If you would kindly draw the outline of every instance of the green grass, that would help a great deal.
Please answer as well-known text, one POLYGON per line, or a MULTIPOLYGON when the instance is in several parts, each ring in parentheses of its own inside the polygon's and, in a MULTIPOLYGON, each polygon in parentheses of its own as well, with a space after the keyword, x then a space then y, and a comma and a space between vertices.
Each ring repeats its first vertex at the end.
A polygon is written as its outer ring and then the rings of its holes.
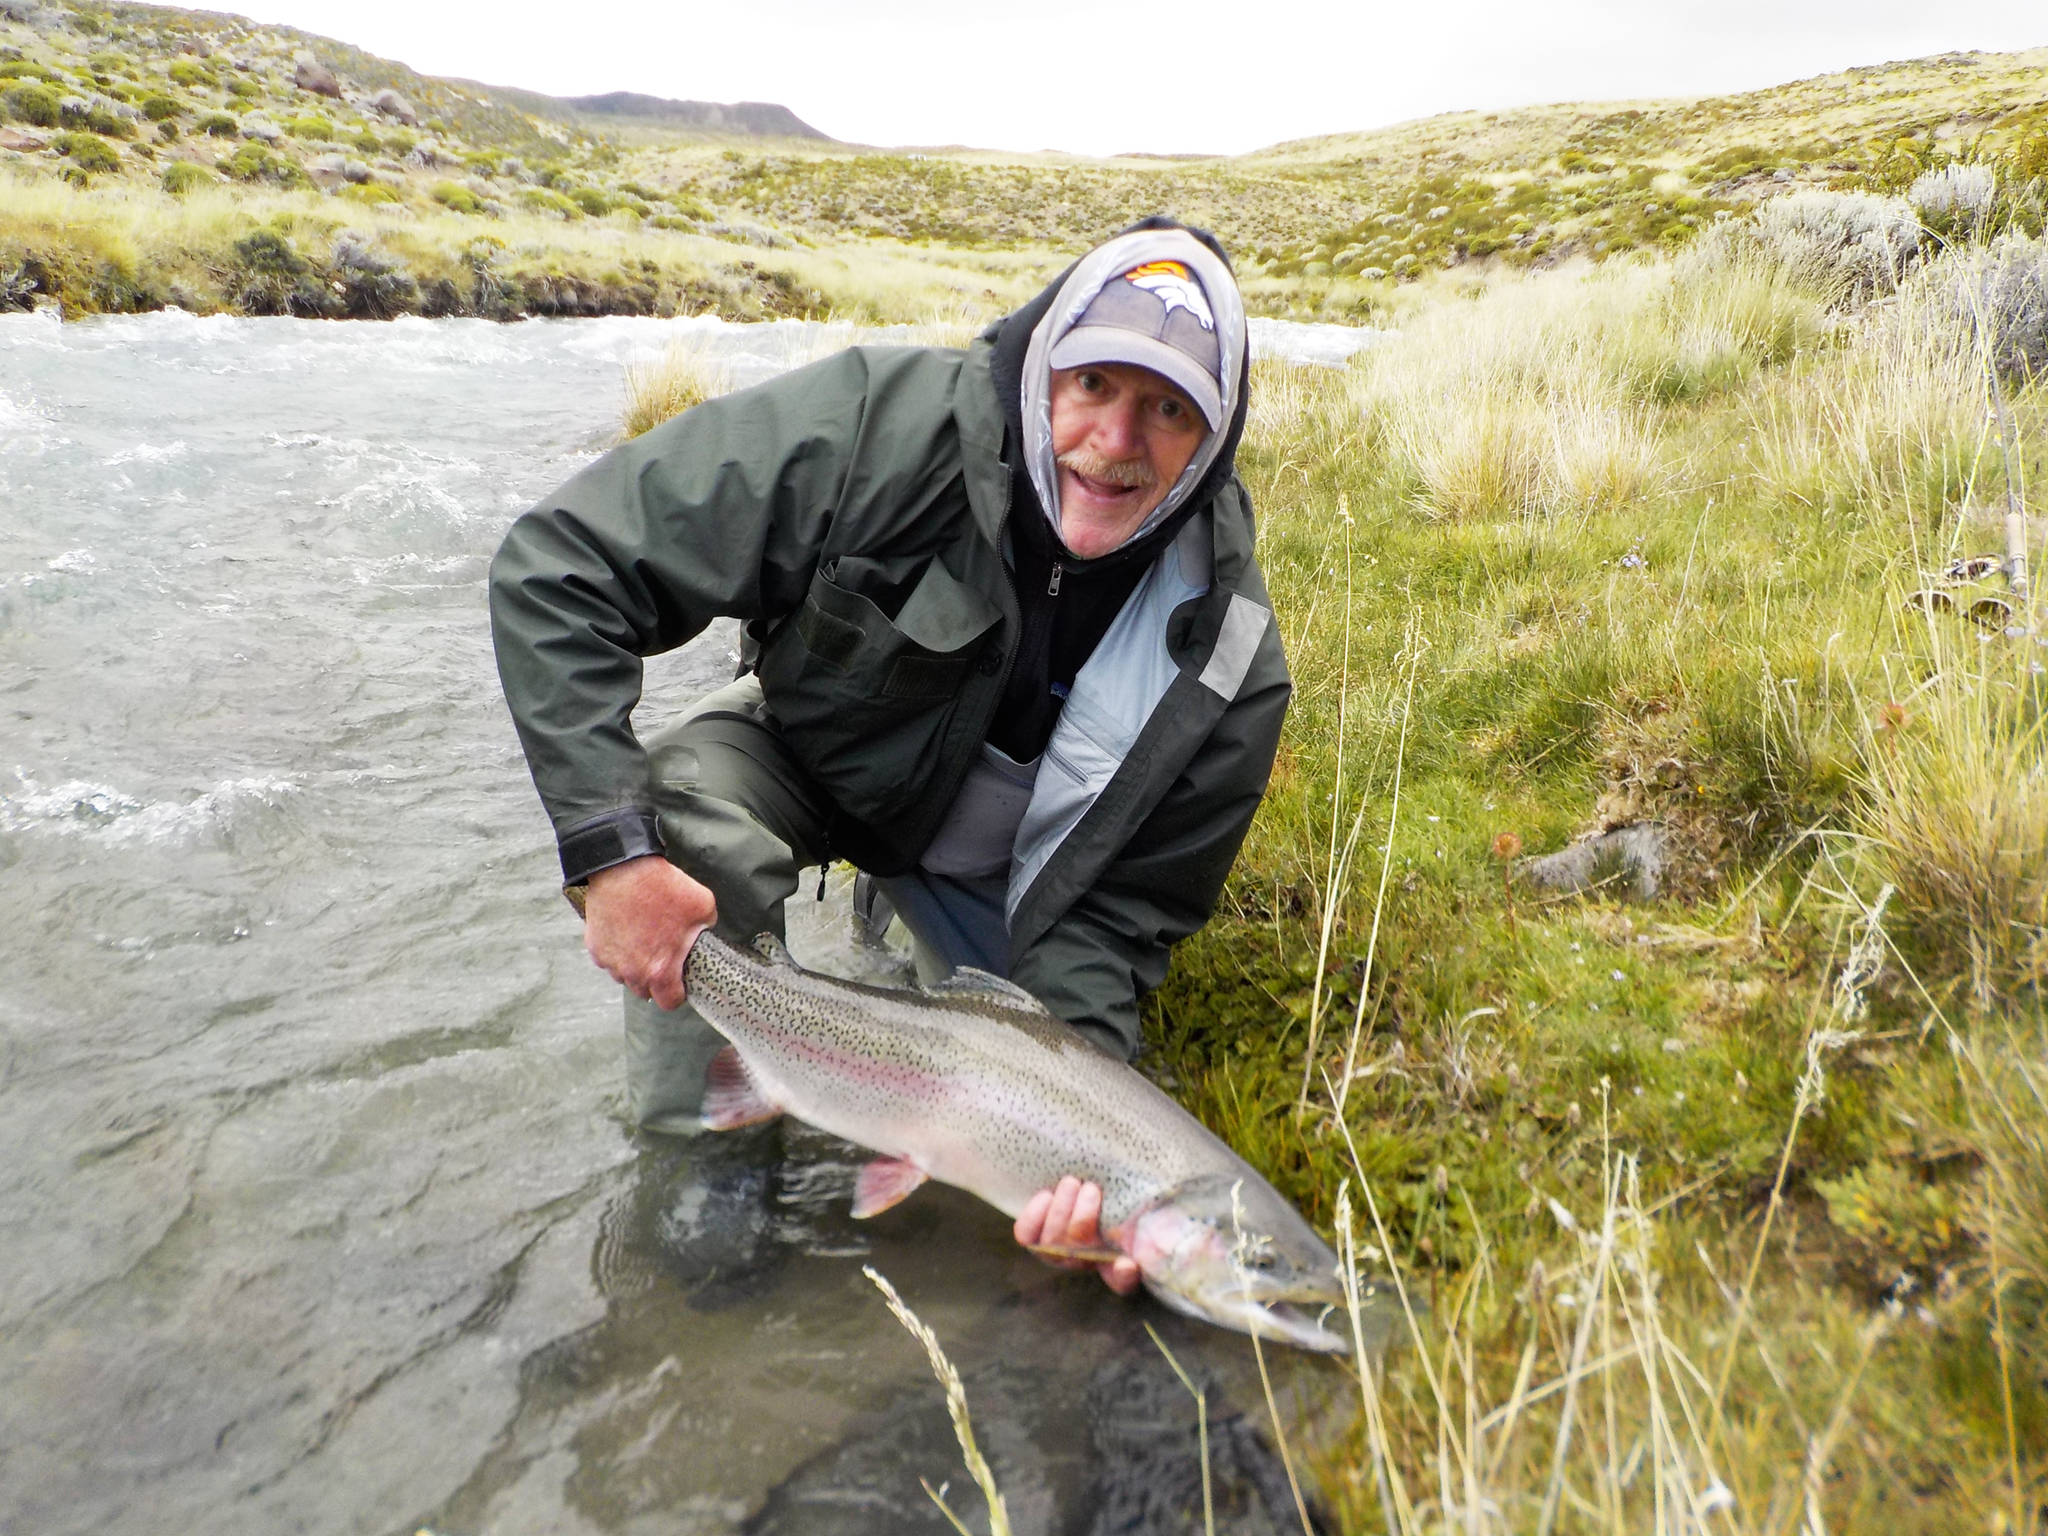
POLYGON ((1353 1529, 1554 1530, 1690 1530, 1685 1501, 1722 1487, 1710 1528, 1859 1530, 2033 1529, 2047 1485, 2048 1159, 2040 972, 2048 923, 2048 782, 2035 645, 1902 603, 1954 554, 1998 550, 2008 474, 2048 447, 2039 386, 2006 380, 2013 454, 1987 433, 1987 357, 1951 304, 1960 260, 1933 260, 1883 305, 1851 300, 1824 268, 1758 242, 1747 226, 1683 256, 1513 279, 1409 313, 1401 337, 1338 373, 1264 366, 1242 466, 1261 514, 1261 553, 1299 685, 1276 773, 1219 920, 1184 947, 1148 1018, 1162 1071, 1203 1116, 1328 1227, 1348 1205, 1363 1236, 1433 1306, 1410 1347, 1389 1357, 1356 1441, 1321 1470, 1353 1529), (1502 834, 1536 855, 1603 826, 1657 821, 1675 846, 1669 894, 1652 904, 1503 883, 1502 834))

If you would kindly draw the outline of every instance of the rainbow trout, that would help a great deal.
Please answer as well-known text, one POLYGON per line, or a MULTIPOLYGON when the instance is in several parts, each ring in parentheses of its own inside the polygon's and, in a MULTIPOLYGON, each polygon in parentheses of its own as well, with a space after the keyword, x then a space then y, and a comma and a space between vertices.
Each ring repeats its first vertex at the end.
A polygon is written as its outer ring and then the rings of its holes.
POLYGON ((1301 1216, 1246 1162, 1138 1072, 1092 1047, 1021 988, 979 971, 966 971, 928 991, 891 990, 831 978, 799 968, 778 941, 764 934, 749 954, 705 932, 695 941, 684 971, 689 1000, 731 1043, 712 1063, 703 1110, 707 1126, 726 1130, 786 1113, 880 1154, 859 1173, 852 1215, 860 1219, 890 1208, 931 1177, 965 1189, 1014 1218, 1032 1195, 1070 1173, 1102 1187, 1102 1249, 1046 1251, 1099 1261, 1130 1254, 1153 1295, 1175 1310, 1266 1338, 1326 1352, 1346 1349, 1337 1258, 1301 1216))

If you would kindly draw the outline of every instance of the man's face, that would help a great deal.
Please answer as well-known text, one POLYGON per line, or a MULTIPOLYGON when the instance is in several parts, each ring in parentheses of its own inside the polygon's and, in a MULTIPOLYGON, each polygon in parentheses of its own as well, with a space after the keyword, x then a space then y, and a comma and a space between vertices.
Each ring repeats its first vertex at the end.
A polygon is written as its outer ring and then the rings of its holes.
POLYGON ((1061 539, 1077 558, 1090 558, 1107 553, 1125 542, 1166 497, 1208 434, 1207 423, 1194 403, 1164 376, 1131 364, 1093 364, 1052 372, 1050 403, 1051 428, 1058 475, 1061 539))

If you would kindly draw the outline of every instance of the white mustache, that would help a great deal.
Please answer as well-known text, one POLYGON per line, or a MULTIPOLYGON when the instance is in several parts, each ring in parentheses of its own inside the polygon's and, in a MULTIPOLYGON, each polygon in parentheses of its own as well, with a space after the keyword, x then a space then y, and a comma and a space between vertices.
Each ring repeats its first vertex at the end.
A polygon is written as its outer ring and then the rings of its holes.
POLYGON ((1149 464, 1142 459, 1110 460, 1086 449, 1074 449, 1058 456, 1056 461, 1058 465, 1088 479, 1110 483, 1123 488, 1151 488, 1156 482, 1156 476, 1149 464))

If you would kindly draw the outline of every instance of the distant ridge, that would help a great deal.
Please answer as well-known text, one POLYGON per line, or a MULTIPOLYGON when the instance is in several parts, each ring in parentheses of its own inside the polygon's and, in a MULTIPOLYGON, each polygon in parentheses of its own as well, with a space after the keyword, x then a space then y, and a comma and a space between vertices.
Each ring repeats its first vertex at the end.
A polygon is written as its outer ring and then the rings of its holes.
POLYGON ((597 116, 651 120, 693 128, 707 132, 810 139, 828 143, 835 141, 801 120, 788 107, 755 101, 726 104, 662 98, 626 91, 617 91, 602 94, 558 99, 576 111, 597 116))

